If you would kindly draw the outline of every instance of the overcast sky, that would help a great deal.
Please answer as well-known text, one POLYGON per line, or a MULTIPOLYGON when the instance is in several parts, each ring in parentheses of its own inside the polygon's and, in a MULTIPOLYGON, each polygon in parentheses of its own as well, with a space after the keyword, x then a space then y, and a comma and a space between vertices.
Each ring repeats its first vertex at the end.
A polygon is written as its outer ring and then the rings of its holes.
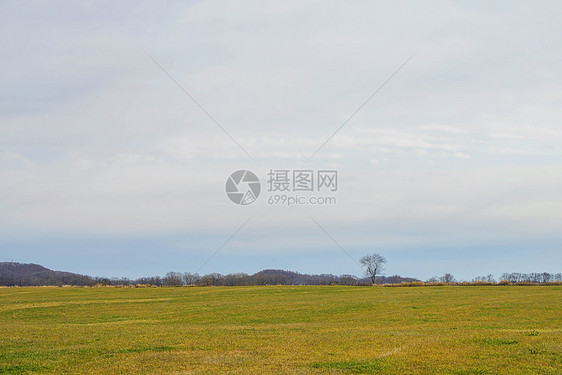
POLYGON ((221 249, 199 272, 255 272, 265 268, 281 268, 310 273, 362 274, 357 266, 334 241, 356 259, 375 250, 388 258, 387 273, 423 278, 450 272, 462 280, 486 273, 562 271, 562 7, 558 1, 310 2, 294 1, 248 2, 5 2, 0 3, 1 88, 0 113, 0 260, 38 263, 51 268, 96 275, 132 277, 198 269, 211 254, 221 249), (267 205, 266 182, 269 169, 336 169, 339 177, 336 205, 285 207, 267 205), (253 170, 262 182, 262 194, 254 205, 236 206, 224 192, 227 175, 240 168, 253 170), (309 162, 308 157, 329 137, 412 55, 411 59, 309 162), (151 60, 150 55, 251 155, 252 160, 151 60))

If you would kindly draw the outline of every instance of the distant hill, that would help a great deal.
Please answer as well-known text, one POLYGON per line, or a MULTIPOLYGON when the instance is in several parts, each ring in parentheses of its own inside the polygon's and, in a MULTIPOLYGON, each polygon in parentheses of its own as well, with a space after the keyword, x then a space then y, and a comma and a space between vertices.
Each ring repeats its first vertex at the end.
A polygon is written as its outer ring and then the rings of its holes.
POLYGON ((25 286, 48 285, 58 286, 67 285, 78 285, 82 286, 95 284, 96 280, 89 276, 68 272, 54 271, 37 264, 26 264, 11 262, 0 262, 0 285, 7 286, 25 286))
MULTIPOLYGON (((347 285, 370 284, 370 280, 366 278, 358 278, 353 275, 311 274, 303 274, 296 272, 274 269, 267 269, 251 275, 241 273, 224 275, 216 273, 205 275, 195 275, 188 273, 171 272, 162 278, 158 276, 144 277, 134 280, 126 278, 106 278, 94 277, 68 272, 54 271, 37 264, 26 264, 11 262, 0 262, 0 286, 39 286, 43 285, 56 286, 68 285, 89 286, 98 284, 111 285, 125 285, 146 284, 158 286, 197 285, 233 286, 238 285, 330 285, 334 284, 347 285)), ((377 279, 377 283, 393 283, 410 282, 419 280, 395 275, 387 277, 381 276, 377 279)))

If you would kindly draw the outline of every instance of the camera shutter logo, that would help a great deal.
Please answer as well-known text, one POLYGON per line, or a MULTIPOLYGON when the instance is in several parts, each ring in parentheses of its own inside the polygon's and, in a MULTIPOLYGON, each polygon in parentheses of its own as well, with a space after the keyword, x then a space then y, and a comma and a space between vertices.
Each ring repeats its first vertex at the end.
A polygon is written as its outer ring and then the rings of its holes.
POLYGON ((256 201, 259 196, 261 189, 261 184, 258 177, 252 172, 248 170, 239 170, 232 173, 227 179, 225 188, 227 195, 232 202, 239 205, 248 205, 256 201))

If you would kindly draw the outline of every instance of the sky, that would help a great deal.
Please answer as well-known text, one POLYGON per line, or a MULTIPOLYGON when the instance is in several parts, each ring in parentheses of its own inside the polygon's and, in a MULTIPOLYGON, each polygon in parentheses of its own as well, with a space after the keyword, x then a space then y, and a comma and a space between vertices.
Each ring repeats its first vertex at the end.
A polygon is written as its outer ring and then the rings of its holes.
POLYGON ((356 262, 364 254, 378 252, 387 258, 386 273, 423 279, 448 272, 463 280, 491 273, 498 277, 504 272, 562 272, 562 5, 555 1, 380 1, 335 2, 265 1, 150 2, 28 2, 4 1, 0 3, 0 69, 0 260, 40 264, 53 269, 110 277, 162 275, 169 271, 209 273, 256 272, 267 267, 308 273, 363 274, 356 262), (334 170, 338 173, 337 203, 327 205, 269 205, 268 175, 271 170, 334 170), (225 192, 227 177, 236 170, 252 170, 261 181, 261 194, 253 204, 234 205, 225 192))

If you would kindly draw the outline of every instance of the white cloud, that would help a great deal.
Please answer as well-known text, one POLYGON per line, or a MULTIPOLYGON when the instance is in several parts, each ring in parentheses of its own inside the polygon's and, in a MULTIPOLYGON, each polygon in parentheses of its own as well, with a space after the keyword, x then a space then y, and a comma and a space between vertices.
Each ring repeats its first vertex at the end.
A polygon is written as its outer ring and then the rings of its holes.
POLYGON ((432 124, 430 125, 423 125, 419 126, 420 131, 421 130, 434 131, 442 132, 461 133, 467 133, 468 131, 464 129, 460 129, 460 128, 448 125, 436 124, 432 124))
POLYGON ((470 159, 471 157, 470 155, 465 153, 460 152, 456 152, 455 151, 454 156, 458 158, 470 159))

